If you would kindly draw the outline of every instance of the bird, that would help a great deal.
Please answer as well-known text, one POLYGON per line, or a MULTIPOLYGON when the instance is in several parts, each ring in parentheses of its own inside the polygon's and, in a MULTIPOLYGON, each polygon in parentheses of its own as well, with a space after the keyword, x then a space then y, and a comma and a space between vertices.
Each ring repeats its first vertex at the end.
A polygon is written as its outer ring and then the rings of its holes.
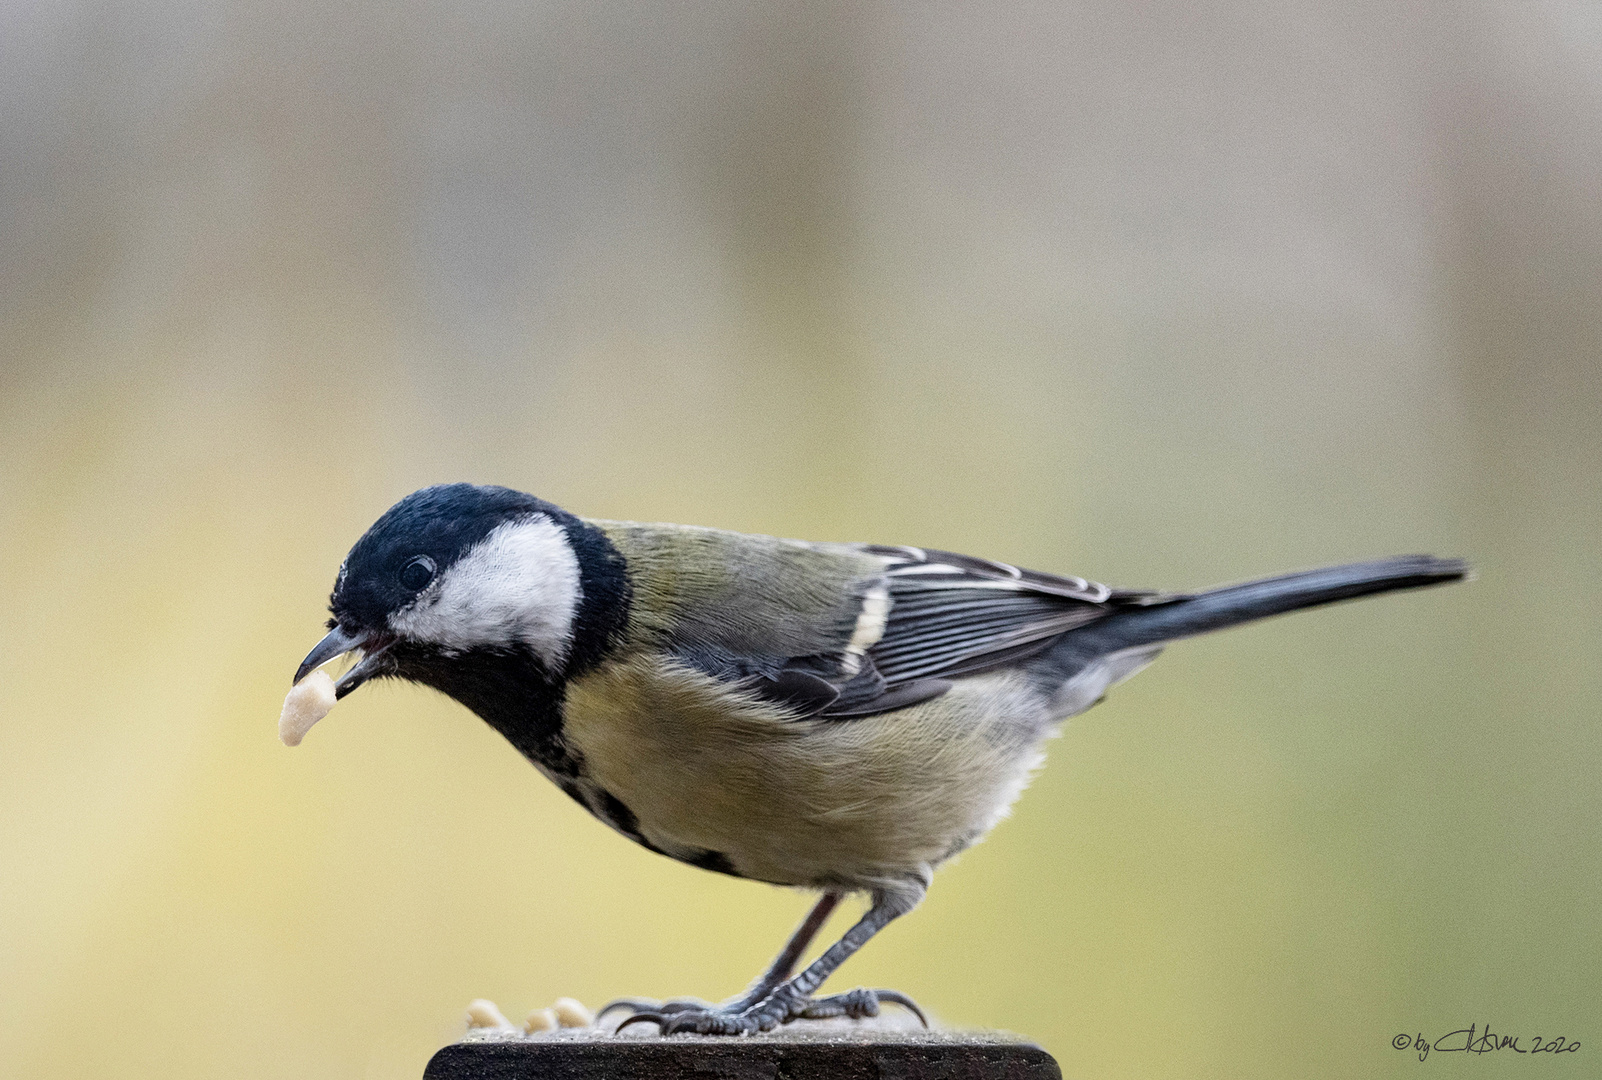
POLYGON ((330 704, 373 679, 399 679, 439 690, 482 718, 560 789, 611 829, 650 850, 704 870, 816 892, 816 904, 770 966, 741 994, 724 1002, 620 1000, 628 1023, 654 1022, 661 1034, 748 1035, 802 1019, 875 1017, 884 1003, 924 1013, 902 992, 864 988, 818 997, 821 984, 881 929, 920 904, 935 869, 984 837, 1008 812, 1044 759, 1043 744, 1066 721, 1154 660, 1168 642, 1290 611, 1362 596, 1458 581, 1470 574, 1464 560, 1415 554, 1293 573, 1190 593, 1116 589, 1087 579, 1026 570, 1002 562, 914 546, 789 540, 702 527, 587 519, 512 488, 455 483, 423 488, 399 500, 356 541, 336 574, 326 635, 301 662, 294 683, 346 653, 357 659, 334 683, 330 704), (796 967, 838 902, 851 894, 867 898, 863 916, 809 965, 796 967))

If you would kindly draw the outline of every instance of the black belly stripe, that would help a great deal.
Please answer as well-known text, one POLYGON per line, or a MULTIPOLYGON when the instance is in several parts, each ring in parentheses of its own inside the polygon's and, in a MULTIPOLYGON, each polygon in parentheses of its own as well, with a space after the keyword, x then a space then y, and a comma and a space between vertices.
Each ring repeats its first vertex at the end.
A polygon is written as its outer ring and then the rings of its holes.
POLYGON ((565 794, 587 810, 589 806, 586 800, 582 789, 577 781, 565 776, 555 776, 553 779, 565 794))
POLYGON ((725 853, 708 849, 695 852, 680 853, 664 850, 646 838, 640 830, 637 816, 618 797, 603 789, 591 787, 591 797, 585 803, 598 818, 647 849, 699 868, 735 877, 744 877, 725 853))
POLYGON ((695 855, 682 857, 682 861, 699 868, 735 877, 743 877, 734 866, 732 862, 727 855, 721 852, 710 850, 705 850, 695 855))
POLYGON ((637 817, 620 799, 605 790, 596 788, 599 804, 596 811, 599 816, 618 831, 632 838, 643 842, 643 838, 639 831, 637 817))

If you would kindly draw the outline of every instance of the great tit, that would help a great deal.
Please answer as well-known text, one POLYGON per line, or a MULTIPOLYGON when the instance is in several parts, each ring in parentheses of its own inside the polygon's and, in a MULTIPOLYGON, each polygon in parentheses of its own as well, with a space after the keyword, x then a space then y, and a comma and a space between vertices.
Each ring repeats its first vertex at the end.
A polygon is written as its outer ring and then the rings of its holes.
POLYGON ((1038 767, 1052 729, 1151 662, 1168 641, 1334 600, 1461 580, 1469 570, 1463 561, 1413 555, 1302 572, 1187 595, 1113 589, 1086 579, 1033 572, 995 561, 916 547, 804 542, 686 526, 583 519, 532 496, 502 487, 450 484, 415 491, 384 513, 350 550, 334 582, 328 634, 301 663, 295 682, 343 653, 361 654, 334 687, 340 698, 372 678, 399 678, 440 690, 482 717, 562 790, 612 829, 653 851, 707 870, 821 893, 814 909, 769 969, 743 995, 722 1005, 626 1003, 665 1033, 746 1034, 802 1018, 875 1015, 882 1001, 917 1007, 899 993, 863 989, 814 998, 822 982, 882 927, 920 903, 935 868, 983 837, 1007 812, 1038 767), (800 956, 843 895, 867 895, 867 914, 812 963, 795 974, 800 956))

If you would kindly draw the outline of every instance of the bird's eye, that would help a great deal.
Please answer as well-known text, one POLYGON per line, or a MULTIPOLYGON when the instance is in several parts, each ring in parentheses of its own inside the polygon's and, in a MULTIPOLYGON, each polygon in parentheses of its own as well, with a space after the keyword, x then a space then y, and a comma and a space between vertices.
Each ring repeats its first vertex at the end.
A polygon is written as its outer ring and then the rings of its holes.
POLYGON ((425 555, 419 555, 408 561, 400 571, 399 578, 402 585, 409 590, 416 591, 423 589, 432 581, 436 571, 436 565, 432 559, 425 555))

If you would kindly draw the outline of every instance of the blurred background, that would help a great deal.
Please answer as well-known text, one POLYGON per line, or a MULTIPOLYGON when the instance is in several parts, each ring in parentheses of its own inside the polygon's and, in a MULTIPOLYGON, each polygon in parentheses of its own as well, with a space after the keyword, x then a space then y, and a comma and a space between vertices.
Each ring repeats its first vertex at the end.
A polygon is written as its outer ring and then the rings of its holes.
MULTIPOLYGON (((1528 3, 720 2, 18 2, 0 8, 0 1068, 7 1077, 415 1077, 480 995, 516 1018, 561 996, 727 995, 745 987, 806 909, 807 897, 683 868, 626 843, 580 811, 467 711, 420 688, 376 686, 351 697, 294 752, 277 743, 275 717, 347 547, 389 503, 422 484, 463 479, 513 485, 590 516, 680 521, 792 536, 927 544, 1130 585, 1177 589, 1407 550, 1471 556, 1478 582, 1287 618, 1184 644, 1067 729, 1010 822, 938 876, 924 908, 880 937, 835 982, 905 989, 949 1023, 1027 1032, 1058 1056, 1068 1077, 1397 1077, 1458 1066, 1391 1049, 1393 1036, 1476 1026, 1585 1044, 1539 1068, 1577 1077, 1601 1054, 1602 729, 1602 10, 1588 0, 1528 3)), ((1477 1076, 1525 1075, 1506 1054, 1473 1063, 1477 1076)))

